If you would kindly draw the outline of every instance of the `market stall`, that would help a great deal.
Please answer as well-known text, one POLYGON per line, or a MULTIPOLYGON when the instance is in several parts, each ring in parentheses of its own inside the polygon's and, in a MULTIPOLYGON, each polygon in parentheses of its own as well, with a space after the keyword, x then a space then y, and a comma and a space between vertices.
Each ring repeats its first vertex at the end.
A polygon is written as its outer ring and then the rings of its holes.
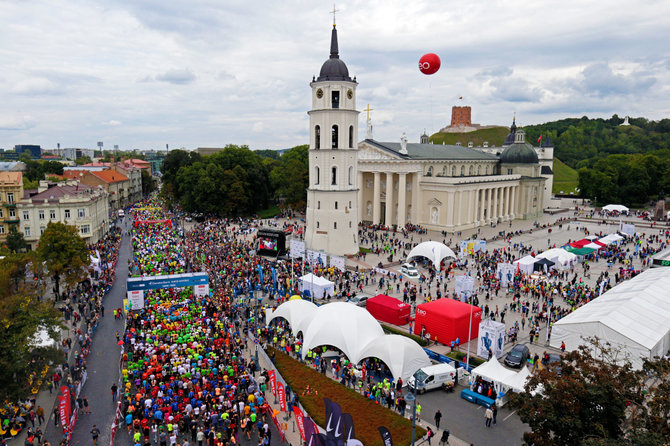
POLYGON ((323 299, 327 297, 333 297, 334 293, 334 283, 322 277, 309 273, 299 278, 301 292, 306 292, 311 296, 318 299, 323 299))

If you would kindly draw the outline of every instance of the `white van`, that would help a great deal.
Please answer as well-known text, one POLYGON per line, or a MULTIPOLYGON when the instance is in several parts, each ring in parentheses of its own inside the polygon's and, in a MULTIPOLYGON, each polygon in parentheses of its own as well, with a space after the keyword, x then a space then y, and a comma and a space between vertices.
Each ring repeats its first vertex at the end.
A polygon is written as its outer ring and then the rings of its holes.
POLYGON ((418 381, 417 388, 417 393, 424 393, 425 391, 443 387, 447 383, 457 383, 457 371, 452 365, 445 363, 441 363, 439 364, 425 367, 416 372, 414 376, 410 377, 408 381, 408 386, 413 390, 415 380, 418 381))
POLYGON ((125 211, 121 209, 119 210, 118 211, 118 215, 121 219, 122 218, 125 216, 125 211))

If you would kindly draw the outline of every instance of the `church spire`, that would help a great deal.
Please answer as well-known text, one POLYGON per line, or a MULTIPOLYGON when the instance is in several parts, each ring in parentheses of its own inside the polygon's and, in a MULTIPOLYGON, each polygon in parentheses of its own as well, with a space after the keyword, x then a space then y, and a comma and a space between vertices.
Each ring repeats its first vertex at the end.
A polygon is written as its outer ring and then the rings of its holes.
POLYGON ((330 59, 334 58, 339 59, 339 52, 337 34, 337 30, 335 25, 334 23, 333 28, 331 34, 330 59))

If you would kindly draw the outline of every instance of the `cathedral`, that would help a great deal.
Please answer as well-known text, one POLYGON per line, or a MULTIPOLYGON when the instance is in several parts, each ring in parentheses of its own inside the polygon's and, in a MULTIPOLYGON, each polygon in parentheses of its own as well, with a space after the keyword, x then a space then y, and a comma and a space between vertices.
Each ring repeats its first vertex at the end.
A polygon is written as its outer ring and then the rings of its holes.
POLYGON ((373 139, 370 122, 368 117, 366 140, 358 142, 358 112, 356 108, 356 78, 351 78, 346 65, 339 57, 337 30, 333 24, 329 59, 322 65, 319 76, 312 79, 312 109, 308 112, 310 124, 309 173, 305 240, 306 248, 334 255, 354 254, 358 252, 357 227, 359 222, 401 227, 411 223, 435 230, 457 231, 517 219, 534 219, 541 216, 550 199, 553 180, 553 148, 549 140, 537 147, 525 141, 525 132, 513 123, 502 147, 447 145, 432 144, 424 133, 418 143, 410 143, 403 133, 398 142, 384 142, 373 139))

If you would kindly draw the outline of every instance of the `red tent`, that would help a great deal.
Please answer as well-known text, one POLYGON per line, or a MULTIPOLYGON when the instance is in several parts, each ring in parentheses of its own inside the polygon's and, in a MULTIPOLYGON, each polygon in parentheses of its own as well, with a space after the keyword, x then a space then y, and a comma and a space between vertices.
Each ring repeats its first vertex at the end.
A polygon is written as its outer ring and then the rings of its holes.
POLYGON ((570 243, 570 247, 571 246, 575 248, 581 248, 591 243, 591 241, 587 239, 584 239, 570 243))
POLYGON ((436 335, 439 343, 448 344, 458 337, 462 343, 478 337, 478 330, 481 319, 481 308, 462 302, 448 298, 443 298, 417 306, 414 326, 414 333, 420 336, 422 329, 425 329, 424 334, 430 334, 431 340, 435 340, 436 335), (472 321, 470 335, 468 337, 468 329, 470 322, 471 308, 472 306, 472 321))
POLYGON ((399 300, 386 295, 381 294, 366 301, 366 308, 370 314, 378 320, 396 325, 404 325, 408 323, 410 316, 411 306, 402 302, 399 300))

